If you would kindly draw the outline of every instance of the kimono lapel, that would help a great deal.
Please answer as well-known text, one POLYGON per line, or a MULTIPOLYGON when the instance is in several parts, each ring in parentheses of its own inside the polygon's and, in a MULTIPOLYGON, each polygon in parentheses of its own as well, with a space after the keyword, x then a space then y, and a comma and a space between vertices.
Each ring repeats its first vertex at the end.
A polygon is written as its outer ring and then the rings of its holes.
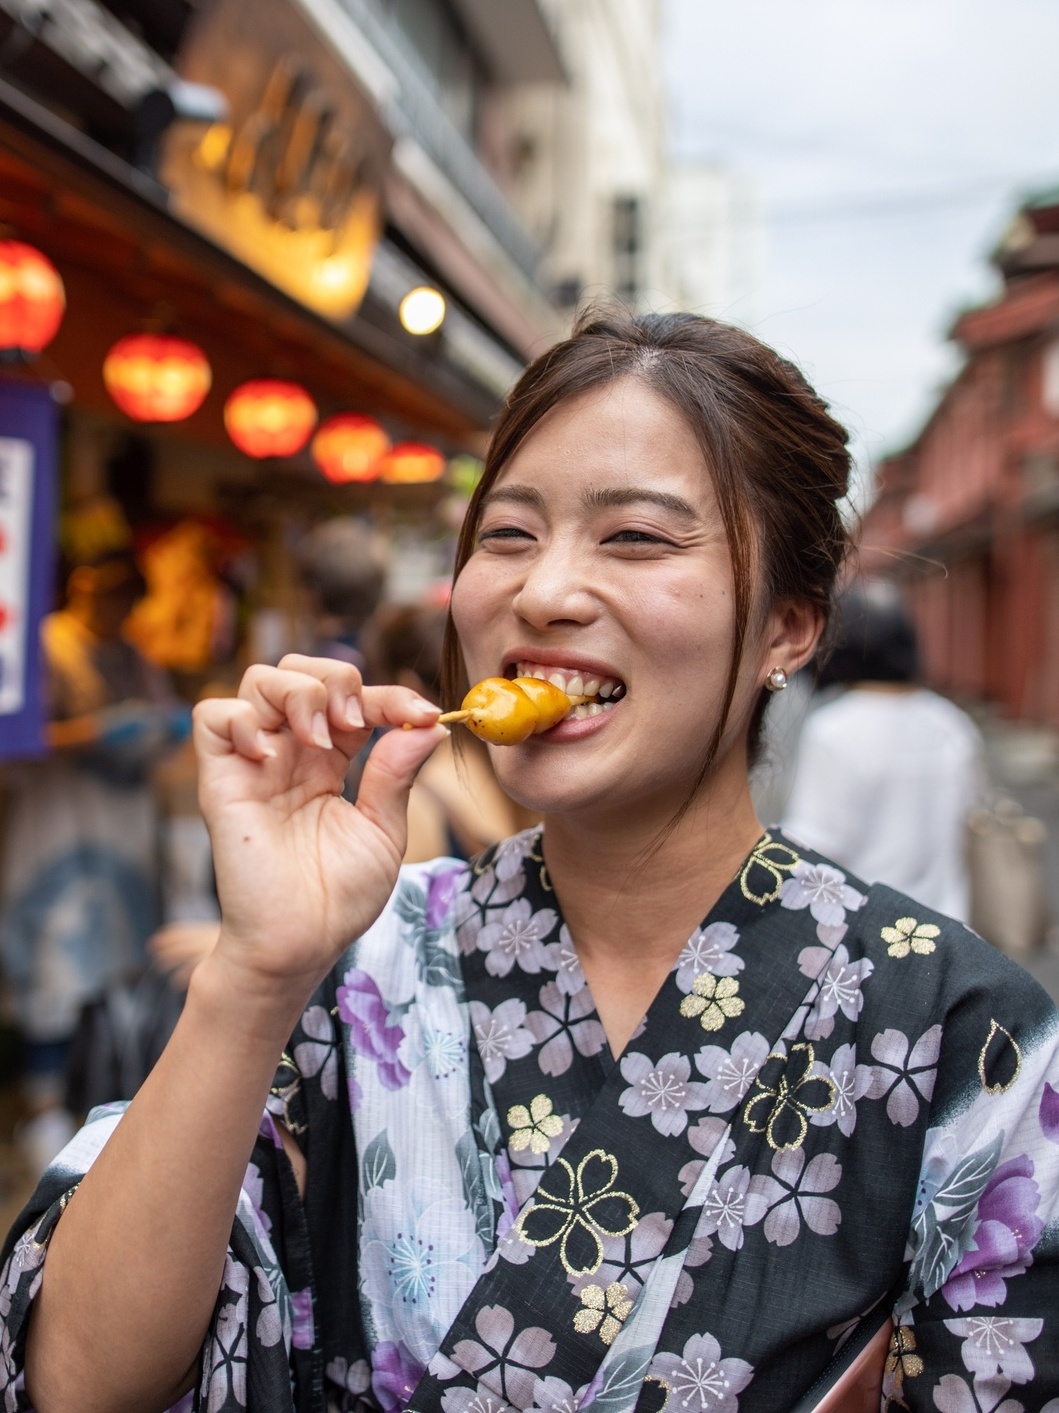
MULTIPOLYGON (((583 1391, 632 1316, 640 1290, 606 1278, 607 1242, 630 1236, 648 1219, 669 1235, 657 1259, 680 1254, 694 1235, 694 1213, 681 1213, 710 1180, 728 1140, 729 1121, 701 1115, 709 1108, 708 1086, 696 1077, 695 1055, 735 1021, 760 1039, 765 1076, 739 1116, 748 1129, 776 1148, 793 1142, 810 1117, 836 1103, 835 1085, 815 1062, 811 1044, 782 1041, 797 1031, 845 926, 817 926, 818 954, 810 976, 805 966, 804 932, 776 916, 783 887, 801 860, 783 839, 766 833, 684 950, 617 1065, 585 1053, 561 1095, 541 1065, 531 1083, 496 1068, 491 1079, 510 1149, 536 1139, 549 1164, 499 1245, 406 1407, 414 1413, 464 1413, 479 1396, 524 1410, 534 1405, 542 1382, 583 1391), (576 1128, 559 1150, 555 1125, 546 1122, 564 1104, 578 1108, 576 1128), (774 947, 769 963, 744 971, 743 950, 761 955, 774 947), (595 1080, 595 1097, 580 1102, 595 1080)), ((464 910, 458 926, 473 1017, 482 993, 495 1000, 484 978, 496 977, 520 947, 533 975, 558 967, 561 923, 554 900, 543 918, 539 846, 523 844, 522 858, 529 864, 519 890, 499 888, 509 930, 502 939, 484 904, 464 910)), ((495 900, 499 874, 513 862, 494 857, 478 872, 481 899, 495 900)), ((849 906, 859 906, 863 896, 850 889, 849 906)), ((481 1049, 482 1023, 474 1026, 481 1049)))

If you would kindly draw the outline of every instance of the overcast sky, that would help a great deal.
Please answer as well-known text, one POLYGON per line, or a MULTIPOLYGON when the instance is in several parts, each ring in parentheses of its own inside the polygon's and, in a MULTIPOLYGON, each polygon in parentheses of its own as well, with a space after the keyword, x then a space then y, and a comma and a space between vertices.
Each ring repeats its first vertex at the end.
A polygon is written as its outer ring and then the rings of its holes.
POLYGON ((761 210, 763 237, 757 285, 745 308, 728 311, 800 363, 854 431, 861 457, 876 458, 914 436, 955 364, 943 334, 960 307, 986 298, 996 285, 986 258, 1025 189, 1059 183, 1059 0, 665 0, 664 64, 671 103, 671 143, 678 156, 719 160, 749 180, 761 210))

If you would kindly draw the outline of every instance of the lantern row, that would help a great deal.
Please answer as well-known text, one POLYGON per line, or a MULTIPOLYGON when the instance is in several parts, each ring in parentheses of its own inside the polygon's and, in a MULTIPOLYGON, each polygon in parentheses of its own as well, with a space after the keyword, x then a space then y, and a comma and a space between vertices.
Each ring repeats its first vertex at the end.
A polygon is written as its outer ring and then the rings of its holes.
MULTIPOLYGON (((253 458, 294 456, 309 443, 314 461, 327 479, 336 484, 381 480, 392 483, 416 483, 437 480, 445 469, 445 459, 437 449, 420 442, 392 443, 384 428, 370 416, 343 412, 318 424, 318 411, 309 393, 296 383, 277 379, 258 379, 243 383, 230 394, 224 405, 224 425, 235 446, 253 458)), ((186 419, 200 407, 210 389, 213 374, 204 352, 190 341, 169 335, 137 334, 120 339, 107 353, 103 366, 104 383, 115 404, 132 419, 143 422, 173 422, 186 419)), ((40 352, 57 333, 65 310, 65 293, 59 272, 41 252, 19 241, 0 240, 0 351, 40 352)))

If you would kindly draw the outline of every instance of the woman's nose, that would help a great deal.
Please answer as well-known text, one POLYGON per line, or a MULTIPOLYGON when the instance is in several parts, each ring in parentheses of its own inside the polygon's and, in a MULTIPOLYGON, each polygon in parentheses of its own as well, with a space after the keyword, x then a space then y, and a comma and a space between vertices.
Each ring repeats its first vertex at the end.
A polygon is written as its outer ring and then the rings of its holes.
POLYGON ((595 616, 597 605, 586 576, 575 555, 557 546, 544 550, 534 558, 514 598, 514 607, 517 613, 533 626, 540 629, 561 622, 587 623, 595 616))

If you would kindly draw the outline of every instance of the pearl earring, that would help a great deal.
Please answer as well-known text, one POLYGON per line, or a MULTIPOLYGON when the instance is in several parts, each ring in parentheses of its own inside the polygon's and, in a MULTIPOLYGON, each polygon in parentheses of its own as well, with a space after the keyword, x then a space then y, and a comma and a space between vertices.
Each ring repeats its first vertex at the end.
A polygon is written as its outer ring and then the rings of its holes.
POLYGON ((788 674, 781 666, 775 666, 768 673, 765 680, 765 687, 774 694, 782 691, 788 686, 788 674))

